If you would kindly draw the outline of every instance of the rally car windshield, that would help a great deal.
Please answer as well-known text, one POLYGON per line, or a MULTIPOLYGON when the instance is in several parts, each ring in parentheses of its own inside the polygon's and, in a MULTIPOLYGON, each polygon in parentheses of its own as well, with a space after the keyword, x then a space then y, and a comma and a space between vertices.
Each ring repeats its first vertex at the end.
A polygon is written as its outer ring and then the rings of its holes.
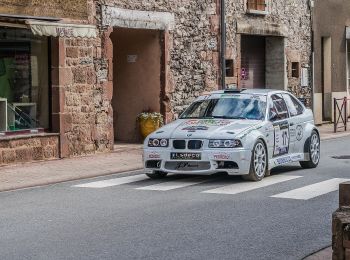
POLYGON ((181 115, 180 119, 206 119, 210 118, 231 119, 242 119, 257 120, 261 120, 265 119, 266 107, 266 96, 237 95, 235 96, 231 96, 218 98, 202 100, 195 102, 181 115))

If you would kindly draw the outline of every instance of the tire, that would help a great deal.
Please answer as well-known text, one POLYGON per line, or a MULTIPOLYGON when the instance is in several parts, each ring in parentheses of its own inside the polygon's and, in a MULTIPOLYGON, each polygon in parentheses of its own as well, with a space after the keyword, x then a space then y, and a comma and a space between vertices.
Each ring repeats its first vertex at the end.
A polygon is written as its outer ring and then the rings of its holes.
POLYGON ((152 179, 161 179, 166 177, 168 173, 166 172, 158 171, 154 171, 151 173, 146 173, 147 176, 152 179))
POLYGON ((254 146, 252 153, 251 161, 250 170, 248 175, 244 175, 241 177, 245 180, 252 181, 260 181, 269 173, 268 168, 268 156, 266 147, 262 140, 258 140, 254 146))
POLYGON ((315 130, 313 130, 310 137, 307 140, 305 144, 305 152, 309 154, 310 161, 301 161, 299 162, 302 168, 308 169, 315 168, 318 166, 320 159, 320 138, 318 134, 315 130))

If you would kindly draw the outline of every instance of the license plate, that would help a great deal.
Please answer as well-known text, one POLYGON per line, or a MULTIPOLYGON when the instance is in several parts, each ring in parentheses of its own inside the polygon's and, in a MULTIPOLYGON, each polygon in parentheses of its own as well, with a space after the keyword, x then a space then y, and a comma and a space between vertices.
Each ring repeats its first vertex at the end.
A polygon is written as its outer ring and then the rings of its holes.
POLYGON ((201 153, 171 153, 171 159, 174 160, 201 160, 201 153))

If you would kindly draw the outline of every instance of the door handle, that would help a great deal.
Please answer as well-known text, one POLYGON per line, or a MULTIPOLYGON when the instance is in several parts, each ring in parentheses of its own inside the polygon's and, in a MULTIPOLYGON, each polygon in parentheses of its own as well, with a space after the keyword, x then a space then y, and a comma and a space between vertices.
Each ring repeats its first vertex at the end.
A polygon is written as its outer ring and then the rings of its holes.
POLYGON ((296 125, 293 123, 288 124, 291 126, 292 126, 296 125))

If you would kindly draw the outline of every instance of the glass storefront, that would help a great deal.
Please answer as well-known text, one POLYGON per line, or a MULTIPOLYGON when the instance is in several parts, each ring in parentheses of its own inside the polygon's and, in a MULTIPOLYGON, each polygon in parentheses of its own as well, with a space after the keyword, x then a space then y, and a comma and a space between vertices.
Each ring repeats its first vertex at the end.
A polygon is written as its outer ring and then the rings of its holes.
POLYGON ((49 80, 48 47, 48 37, 38 37, 33 35, 30 30, 23 29, 2 27, 0 30, 0 132, 8 132, 31 129, 49 129, 49 80))

